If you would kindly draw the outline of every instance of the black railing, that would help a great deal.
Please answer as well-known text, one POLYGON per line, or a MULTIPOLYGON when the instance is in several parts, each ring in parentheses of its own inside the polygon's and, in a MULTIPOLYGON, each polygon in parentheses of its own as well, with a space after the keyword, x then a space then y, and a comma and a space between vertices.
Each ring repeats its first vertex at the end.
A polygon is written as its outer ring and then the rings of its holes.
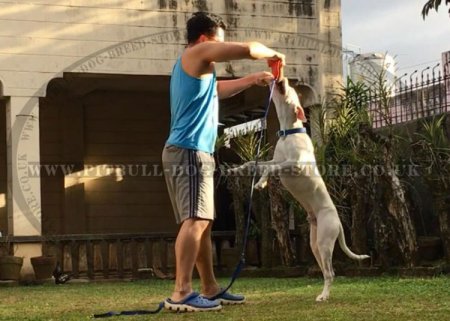
POLYGON ((410 121, 442 114, 450 111, 450 73, 442 74, 441 70, 437 71, 433 68, 426 68, 422 71, 429 70, 429 72, 420 74, 420 76, 413 77, 414 74, 419 74, 415 72, 411 75, 407 81, 402 81, 403 76, 395 81, 392 88, 388 88, 388 92, 384 94, 380 94, 380 90, 376 89, 369 92, 369 100, 368 107, 372 116, 373 127, 377 128, 404 123, 410 121))
MULTIPOLYGON (((156 269, 166 273, 174 269, 174 242, 176 237, 176 233, 148 233, 144 234, 84 234, 37 236, 17 236, 0 238, 0 246, 9 247, 11 251, 17 243, 41 243, 43 255, 55 256, 64 272, 71 273, 74 277, 103 278, 137 278, 142 277, 147 273, 154 273, 156 269)), ((214 231, 213 236, 214 243, 217 247, 215 258, 220 257, 220 242, 224 240, 235 240, 235 231, 214 231)))

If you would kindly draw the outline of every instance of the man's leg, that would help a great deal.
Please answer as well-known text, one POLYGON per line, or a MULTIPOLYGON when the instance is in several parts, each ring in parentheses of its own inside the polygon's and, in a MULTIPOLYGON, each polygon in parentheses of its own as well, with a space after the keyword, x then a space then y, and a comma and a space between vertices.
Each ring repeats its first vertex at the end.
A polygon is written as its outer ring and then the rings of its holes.
POLYGON ((184 298, 193 291, 192 286, 192 275, 194 266, 200 253, 200 249, 205 246, 202 243, 202 237, 207 229, 209 224, 209 220, 205 220, 190 218, 192 219, 186 219, 182 224, 177 237, 175 245, 176 269, 175 289, 171 297, 172 300, 178 302, 184 298))
MULTIPOLYGON (((200 247, 196 263, 196 266, 200 276, 201 282, 201 293, 207 298, 211 298, 219 294, 222 290, 217 282, 215 278, 213 267, 211 232, 212 220, 203 234, 200 247)), ((245 296, 232 294, 227 291, 226 293, 222 293, 217 299, 221 304, 241 304, 245 302, 245 296)))
POLYGON ((200 247, 197 258, 196 263, 196 267, 198 271, 201 281, 201 292, 204 296, 209 297, 216 295, 219 291, 219 286, 215 278, 213 267, 212 247, 211 232, 213 222, 209 220, 208 226, 202 235, 201 240, 200 247))

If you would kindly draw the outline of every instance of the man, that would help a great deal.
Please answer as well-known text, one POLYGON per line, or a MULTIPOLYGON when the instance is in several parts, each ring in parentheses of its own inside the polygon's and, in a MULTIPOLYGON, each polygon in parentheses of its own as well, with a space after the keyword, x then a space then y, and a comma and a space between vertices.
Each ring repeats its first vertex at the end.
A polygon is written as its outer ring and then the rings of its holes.
POLYGON ((257 42, 241 43, 224 41, 225 24, 218 16, 198 11, 187 21, 187 35, 188 45, 175 64, 172 74, 170 87, 171 117, 170 134, 162 155, 164 171, 167 185, 177 222, 180 226, 175 245, 176 269, 176 278, 174 292, 165 302, 165 308, 180 311, 200 311, 221 309, 221 304, 239 304, 245 301, 245 297, 225 292, 215 300, 208 300, 220 293, 220 288, 214 276, 212 255, 211 230, 214 217, 214 191, 213 178, 214 160, 213 156, 218 124, 218 99, 230 97, 254 85, 268 85, 273 79, 273 74, 266 72, 255 73, 237 80, 216 81, 215 62, 243 59, 257 59, 280 60, 284 66, 285 56, 257 42), (197 269, 201 280, 201 295, 192 290, 192 276, 194 265, 197 269), (174 172, 174 167, 178 167, 179 173, 174 172))

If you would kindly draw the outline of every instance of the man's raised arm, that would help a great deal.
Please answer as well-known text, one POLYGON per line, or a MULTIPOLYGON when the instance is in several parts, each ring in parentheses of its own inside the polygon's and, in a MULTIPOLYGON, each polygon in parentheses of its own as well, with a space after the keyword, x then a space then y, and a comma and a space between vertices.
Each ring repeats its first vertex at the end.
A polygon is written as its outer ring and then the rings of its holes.
POLYGON ((258 42, 248 42, 244 43, 238 42, 218 42, 208 41, 197 45, 192 48, 191 54, 194 54, 203 61, 207 63, 216 62, 224 62, 232 60, 249 59, 258 59, 281 60, 283 65, 285 64, 285 55, 273 50, 258 42))

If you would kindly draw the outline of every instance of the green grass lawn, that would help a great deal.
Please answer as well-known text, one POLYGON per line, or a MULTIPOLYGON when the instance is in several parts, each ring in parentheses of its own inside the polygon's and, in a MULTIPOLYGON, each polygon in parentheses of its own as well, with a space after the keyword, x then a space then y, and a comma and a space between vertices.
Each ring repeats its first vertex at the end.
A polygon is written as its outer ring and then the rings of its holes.
MULTIPOLYGON (((388 277, 378 278, 350 278, 338 277, 332 289, 330 301, 325 303, 315 303, 315 296, 321 292, 322 280, 306 278, 280 279, 270 278, 242 278, 235 283, 233 291, 246 294, 248 302, 241 306, 225 306, 221 312, 188 313, 180 314, 164 311, 157 315, 143 316, 129 316, 115 317, 108 319, 129 321, 138 320, 187 320, 256 321, 271 320, 275 321, 294 320, 341 320, 345 321, 364 320, 391 321, 414 320, 437 320, 441 321, 450 320, 450 277, 442 277, 426 279, 400 279, 388 277)), ((0 320, 53 320, 57 321, 90 320, 93 313, 102 313, 110 310, 133 309, 153 309, 159 301, 168 296, 172 288, 172 281, 146 280, 145 281, 56 285, 28 286, 0 288, 0 320)), ((222 285, 229 281, 222 278, 222 285)))

